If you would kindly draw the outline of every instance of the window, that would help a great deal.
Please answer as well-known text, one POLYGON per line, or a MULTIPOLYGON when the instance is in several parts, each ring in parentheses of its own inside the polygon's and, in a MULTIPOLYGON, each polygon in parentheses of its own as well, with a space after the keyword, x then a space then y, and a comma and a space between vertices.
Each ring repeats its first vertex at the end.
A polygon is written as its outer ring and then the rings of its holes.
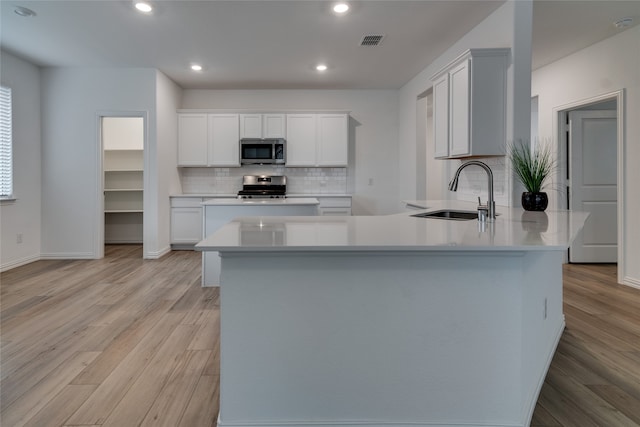
POLYGON ((11 89, 0 85, 0 199, 9 199, 13 197, 13 172, 12 149, 12 98, 11 89))

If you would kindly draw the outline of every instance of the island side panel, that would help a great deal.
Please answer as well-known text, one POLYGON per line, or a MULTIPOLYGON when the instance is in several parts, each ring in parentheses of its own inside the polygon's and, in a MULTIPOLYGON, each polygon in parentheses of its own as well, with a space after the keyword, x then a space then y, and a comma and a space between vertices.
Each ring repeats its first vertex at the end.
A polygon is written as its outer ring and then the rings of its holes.
POLYGON ((523 363, 522 367, 523 385, 523 417, 526 421, 526 426, 530 423, 538 396, 565 325, 563 310, 563 302, 562 265, 566 251, 533 251, 527 253, 523 265, 523 279, 526 284, 523 289, 523 363))
MULTIPOLYGON (((537 361, 548 357, 548 348, 531 349, 523 343, 528 293, 523 288, 532 285, 525 277, 528 252, 480 252, 445 253, 424 252, 352 253, 256 253, 223 254, 221 298, 221 376, 220 425, 262 425, 291 423, 302 426, 322 422, 334 425, 414 423, 420 425, 465 423, 469 425, 526 425, 523 416, 524 397, 530 395, 530 377, 539 377, 541 372, 523 376, 524 351, 538 351, 541 355, 530 358, 538 371, 542 370, 537 361)), ((548 328, 556 332, 561 325, 548 328)))

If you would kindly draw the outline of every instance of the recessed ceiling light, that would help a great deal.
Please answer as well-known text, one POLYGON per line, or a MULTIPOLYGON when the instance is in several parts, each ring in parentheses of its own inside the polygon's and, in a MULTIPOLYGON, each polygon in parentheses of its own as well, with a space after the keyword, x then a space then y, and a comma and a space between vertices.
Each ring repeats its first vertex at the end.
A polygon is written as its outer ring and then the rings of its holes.
POLYGON ((203 67, 201 65, 197 64, 192 64, 190 68, 194 71, 202 71, 203 67))
POLYGON ((342 3, 337 3, 333 6, 333 10, 335 13, 342 14, 346 13, 349 9, 349 5, 346 3, 340 2, 342 3))
POLYGON ((326 71, 328 67, 326 67, 328 66, 324 64, 320 64, 316 66, 316 70, 322 72, 322 71, 326 71))
POLYGON ((135 4, 135 8, 139 11, 145 13, 150 13, 153 9, 153 7, 148 2, 142 1, 136 1, 135 4))
POLYGON ((32 10, 25 7, 20 6, 16 6, 14 10, 14 12, 18 15, 22 17, 32 17, 36 16, 36 13, 32 10))
POLYGON ((614 22, 614 24, 617 28, 622 29, 627 28, 631 26, 633 22, 633 18, 629 17, 625 17, 614 22))

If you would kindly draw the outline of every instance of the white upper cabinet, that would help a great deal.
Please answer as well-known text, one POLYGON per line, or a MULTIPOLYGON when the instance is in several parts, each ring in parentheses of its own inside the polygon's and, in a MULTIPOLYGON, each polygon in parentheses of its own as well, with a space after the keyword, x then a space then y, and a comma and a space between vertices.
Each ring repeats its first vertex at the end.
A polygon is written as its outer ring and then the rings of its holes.
POLYGON ((276 113, 252 113, 242 114, 199 111, 193 113, 183 110, 178 113, 178 167, 240 167, 239 142, 241 138, 281 138, 286 140, 286 166, 297 167, 348 167, 349 114, 344 112, 326 113, 309 112, 288 114, 276 113))
POLYGON ((434 105, 438 105, 437 109, 433 108, 433 122, 434 148, 434 154, 436 158, 445 157, 449 157, 449 74, 445 73, 437 80, 433 84, 433 101, 434 105))
POLYGON ((240 167, 239 140, 239 116, 236 114, 211 114, 208 116, 209 124, 209 130, 208 135, 209 139, 208 162, 208 166, 236 167, 240 167))
POLYGON ((433 132, 436 158, 459 158, 473 156, 489 156, 504 155, 506 150, 506 117, 507 71, 510 49, 470 49, 432 77, 433 85, 433 132))
POLYGON ((240 114, 240 138, 262 138, 262 114, 240 114))
POLYGON ((240 138, 285 138, 286 134, 285 125, 285 114, 240 114, 240 138))
POLYGON ((239 114, 233 114, 180 113, 178 113, 178 166, 196 166, 207 167, 211 166, 234 167, 240 166, 239 155, 239 114))
POLYGON ((288 114, 286 119, 287 137, 287 166, 309 166, 313 167, 322 166, 344 167, 348 166, 348 114, 309 114, 288 114))
POLYGON ((208 131, 207 114, 188 113, 188 114, 178 114, 178 166, 207 166, 208 138, 208 131))
POLYGON ((286 114, 262 114, 263 134, 263 138, 286 138, 286 114))
POLYGON ((317 119, 317 166, 334 166, 336 167, 347 166, 348 160, 348 116, 345 114, 318 114, 317 119))
POLYGON ((287 149, 286 166, 316 166, 316 114, 288 114, 286 118, 287 149))

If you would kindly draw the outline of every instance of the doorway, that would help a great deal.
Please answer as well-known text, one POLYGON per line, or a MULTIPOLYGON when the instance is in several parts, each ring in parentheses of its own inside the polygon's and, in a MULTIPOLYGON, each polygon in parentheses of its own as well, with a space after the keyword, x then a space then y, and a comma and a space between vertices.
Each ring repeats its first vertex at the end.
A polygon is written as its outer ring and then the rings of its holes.
POLYGON ((143 224, 144 210, 144 171, 145 121, 143 116, 128 116, 102 115, 99 123, 102 152, 102 181, 103 207, 102 236, 104 245, 115 244, 143 244, 144 240, 143 224))
POLYGON ((621 252, 623 234, 621 228, 622 200, 619 196, 622 192, 621 172, 623 139, 620 131, 624 115, 622 111, 622 92, 616 92, 569 106, 558 111, 558 122, 564 125, 559 127, 562 144, 560 144, 562 167, 565 171, 563 179, 566 185, 566 207, 571 210, 589 211, 590 216, 581 232, 570 247, 568 257, 570 263, 616 263, 622 260, 621 252))

